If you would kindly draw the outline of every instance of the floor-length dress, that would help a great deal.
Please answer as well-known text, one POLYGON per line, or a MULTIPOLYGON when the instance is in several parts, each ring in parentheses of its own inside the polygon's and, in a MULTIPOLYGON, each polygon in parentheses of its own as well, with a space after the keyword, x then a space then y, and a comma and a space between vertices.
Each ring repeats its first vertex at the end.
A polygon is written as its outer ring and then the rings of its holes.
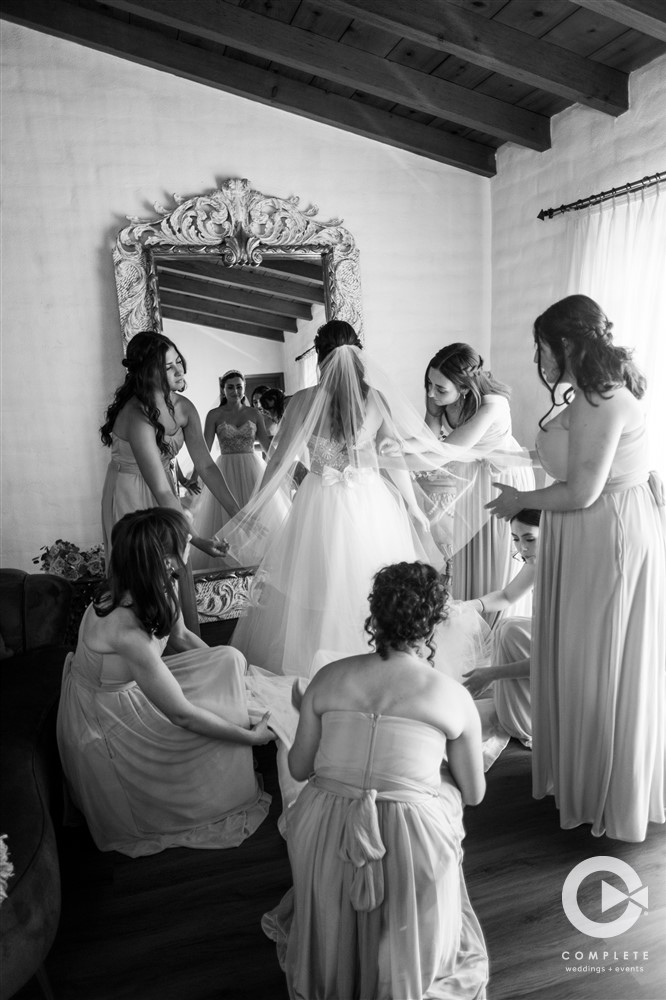
MULTIPOLYGON (((96 612, 91 604, 83 616, 76 651, 66 660, 57 724, 58 742, 63 768, 75 804, 85 816, 97 848, 137 856, 152 854, 170 847, 221 848, 237 846, 257 828, 268 812, 271 797, 263 792, 254 773, 252 747, 201 736, 171 722, 144 694, 135 681, 126 682, 127 669, 120 655, 98 653, 87 644, 85 636, 88 618, 96 612)), ((249 727, 249 710, 243 656, 228 647, 194 649, 164 659, 189 701, 241 726, 249 727)), ((155 639, 162 650, 167 641, 155 639)))
MULTIPOLYGON (((114 525, 126 514, 157 506, 157 501, 145 480, 137 463, 130 443, 112 432, 111 458, 108 466, 102 493, 102 528, 107 568, 111 551, 111 536, 114 525)), ((196 597, 190 562, 188 562, 185 573, 179 576, 179 602, 187 627, 196 634, 200 632, 196 604, 196 597)), ((160 453, 162 464, 172 490, 176 494, 174 474, 174 461, 184 442, 184 431, 179 428, 175 435, 165 435, 164 440, 168 448, 168 454, 160 453)))
POLYGON ((334 710, 323 715, 321 741, 315 760, 314 773, 289 814, 287 840, 294 885, 274 911, 265 915, 261 926, 275 942, 292 1000, 342 1000, 347 998, 413 1000, 426 997, 459 1000, 484 997, 488 971, 483 934, 469 902, 461 866, 463 832, 461 795, 444 763, 447 743, 442 733, 430 725, 403 718, 334 710))
MULTIPOLYGON (((249 419, 238 426, 223 421, 217 425, 215 430, 220 448, 217 464, 230 491, 241 508, 247 503, 264 474, 266 465, 262 457, 255 449, 256 423, 249 419)), ((194 518, 196 534, 207 538, 213 537, 229 519, 229 515, 206 486, 202 486, 202 494, 189 505, 194 518)), ((199 550, 193 550, 191 557, 193 570, 209 570, 222 568, 225 564, 224 560, 210 556, 199 550)))
MULTIPOLYGON (((530 748, 532 744, 532 729, 530 680, 529 676, 504 678, 493 682, 493 697, 495 708, 500 725, 510 736, 519 740, 530 748)), ((493 651, 491 659, 494 665, 508 665, 524 659, 530 659, 531 653, 532 618, 513 616, 499 621, 493 631, 493 651)))
MULTIPOLYGON (((451 586, 454 599, 469 600, 504 587, 518 570, 518 565, 512 560, 513 550, 510 524, 501 519, 489 516, 484 506, 497 497, 497 491, 491 484, 500 480, 521 491, 534 489, 534 475, 523 450, 512 435, 511 415, 508 401, 500 396, 493 405, 497 415, 474 449, 484 456, 472 462, 450 462, 445 469, 467 482, 472 482, 471 488, 458 490, 460 495, 451 514, 442 515, 445 521, 452 516, 455 553, 451 563, 451 586), (473 536, 462 546, 455 537, 462 532, 473 536)), ((437 476, 433 475, 422 480, 423 489, 436 500, 437 491, 433 489, 437 476)), ((444 442, 453 430, 442 413, 440 438, 444 442)), ((496 612, 484 616, 491 626, 499 616, 496 612)), ((436 516, 432 534, 437 538, 436 516)))
POLYGON ((317 654, 324 650, 342 656, 368 652, 368 637, 363 628, 373 576, 380 568, 395 562, 422 558, 403 500, 376 468, 351 466, 344 446, 321 436, 309 441, 311 467, 297 491, 286 518, 276 530, 254 578, 248 614, 240 619, 231 641, 251 663, 276 673, 309 677, 317 654))
MULTIPOLYGON (((632 842, 644 840, 648 821, 664 822, 665 677, 666 657, 666 545, 661 515, 648 483, 648 453, 645 426, 621 435, 608 479, 600 497, 588 508, 562 512, 545 512, 541 520, 532 651, 533 790, 536 798, 554 793, 563 829, 592 823, 592 833, 632 842)), ((556 480, 566 480, 568 433, 561 411, 538 436, 537 447, 544 468, 556 480)))

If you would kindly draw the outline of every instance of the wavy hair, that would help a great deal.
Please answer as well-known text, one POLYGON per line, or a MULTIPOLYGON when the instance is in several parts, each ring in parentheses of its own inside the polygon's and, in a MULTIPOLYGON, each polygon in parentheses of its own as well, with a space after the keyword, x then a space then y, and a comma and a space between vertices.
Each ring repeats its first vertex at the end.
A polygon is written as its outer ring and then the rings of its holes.
POLYGON ((401 562, 385 567, 376 574, 369 600, 370 614, 364 624, 365 631, 369 635, 371 644, 382 659, 387 659, 389 650, 401 650, 425 642, 429 650, 428 662, 434 663, 435 646, 432 636, 437 624, 446 620, 449 594, 445 580, 431 565, 418 561, 413 563, 401 562))
POLYGON ((260 398, 260 404, 262 408, 274 411, 278 422, 282 419, 285 407, 284 396, 284 392, 278 388, 269 388, 264 392, 260 398))
POLYGON ((160 638, 169 635, 178 618, 179 604, 172 571, 166 560, 175 558, 179 565, 179 573, 184 571, 182 556, 190 536, 188 523, 183 514, 170 508, 156 507, 128 513, 116 523, 112 532, 112 548, 108 572, 108 586, 95 601, 94 605, 97 616, 104 617, 120 605, 121 600, 130 594, 133 611, 145 631, 160 638))
POLYGON ((490 394, 497 394, 509 399, 512 390, 505 384, 494 378, 491 372, 484 368, 484 360, 476 350, 466 343, 457 342, 442 348, 430 361, 425 371, 424 384, 427 393, 428 385, 428 372, 432 367, 453 383, 460 393, 463 399, 461 407, 459 424, 465 423, 475 415, 482 404, 483 396, 490 394))
POLYGON ((106 446, 111 446, 112 442, 111 432, 120 411, 132 398, 136 398, 143 412, 155 429, 157 444, 161 454, 169 455, 169 448, 165 441, 165 429, 159 418, 159 410, 155 403, 155 395, 156 387, 162 390, 169 414, 175 415, 166 373, 166 355, 169 349, 174 349, 182 362, 184 373, 187 369, 185 359, 175 344, 162 334, 146 331, 135 334, 127 345, 126 355, 122 363, 127 370, 124 382, 116 391, 112 402, 106 412, 105 422, 100 428, 101 442, 106 446))
MULTIPOLYGON (((639 400, 644 395, 647 383, 645 378, 633 361, 633 351, 613 344, 612 331, 613 326, 597 303, 586 295, 575 294, 558 301, 537 318, 534 324, 534 338, 537 350, 537 363, 539 378, 549 391, 551 399, 551 407, 538 423, 543 430, 547 418, 558 403, 555 390, 568 368, 588 402, 596 406, 592 396, 596 394, 605 399, 613 389, 624 386, 639 400), (541 371, 541 344, 548 346, 560 370, 554 384, 548 384, 541 371)), ((564 402, 569 404, 574 394, 573 386, 564 392, 564 402)))
MULTIPOLYGON (((331 402, 331 424, 330 435, 333 440, 339 441, 345 439, 345 427, 360 427, 364 417, 364 407, 369 391, 362 360, 359 355, 355 355, 354 360, 363 405, 355 398, 349 398, 348 387, 344 385, 338 386, 331 402)), ((320 367, 325 366, 327 358, 339 347, 350 346, 362 350, 362 344, 352 325, 342 320, 331 320, 319 327, 314 340, 314 345, 320 367)))

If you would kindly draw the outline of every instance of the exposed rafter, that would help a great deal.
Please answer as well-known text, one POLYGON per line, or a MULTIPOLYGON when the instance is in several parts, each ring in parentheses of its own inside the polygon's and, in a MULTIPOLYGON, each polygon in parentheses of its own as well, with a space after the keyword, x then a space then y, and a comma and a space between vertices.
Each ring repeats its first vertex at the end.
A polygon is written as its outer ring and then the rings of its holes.
POLYGON ((666 3, 662 0, 576 0, 579 5, 613 20, 625 26, 639 31, 666 42, 666 3))
POLYGON ((547 149, 550 145, 549 120, 545 117, 440 79, 314 34, 216 0, 192 0, 179 4, 166 0, 107 0, 108 6, 144 17, 179 30, 193 33, 212 42, 237 47, 253 55, 270 59, 297 70, 318 75, 335 82, 398 103, 404 102, 406 92, 410 98, 410 106, 417 110, 483 131, 537 150, 547 149))
POLYGON ((455 55, 466 61, 612 115, 618 115, 628 108, 628 75, 526 34, 508 26, 436 0, 419 0, 418 4, 407 4, 402 0, 326 0, 326 7, 433 49, 455 55))

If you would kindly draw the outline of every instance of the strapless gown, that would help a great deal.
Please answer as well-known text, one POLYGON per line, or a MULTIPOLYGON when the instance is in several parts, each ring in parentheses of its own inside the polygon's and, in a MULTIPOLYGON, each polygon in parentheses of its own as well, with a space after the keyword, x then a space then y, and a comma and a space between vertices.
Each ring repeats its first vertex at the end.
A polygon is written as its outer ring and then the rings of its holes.
MULTIPOLYGON (((521 491, 534 490, 534 477, 532 469, 526 460, 512 464, 511 457, 524 451, 512 435, 511 416, 508 401, 502 399, 498 404, 498 416, 476 447, 485 453, 485 457, 473 462, 451 462, 444 469, 462 478, 464 482, 472 481, 472 487, 462 494, 454 509, 453 538, 463 529, 468 534, 470 525, 477 527, 471 539, 456 551, 451 562, 452 596, 458 600, 469 600, 504 587, 519 569, 518 564, 512 559, 513 551, 510 523, 489 515, 484 506, 496 497, 498 492, 491 484, 498 481, 509 484, 521 491)), ((431 499, 436 500, 436 473, 420 481, 422 486, 431 499)), ((442 415, 440 437, 444 442, 453 429, 442 415)), ((484 616, 490 626, 501 616, 495 612, 484 616)), ((511 613, 520 615, 526 613, 526 606, 514 606, 511 613)), ((437 541, 437 513, 434 514, 433 535, 437 541)))
MULTIPOLYGON (((221 848, 237 846, 257 828, 268 812, 271 797, 262 791, 254 770, 252 747, 213 739, 189 731, 169 721, 134 681, 126 682, 127 666, 119 655, 97 653, 85 641, 87 621, 95 614, 92 604, 83 615, 76 651, 65 663, 57 726, 59 750, 73 800, 84 815, 99 850, 114 850, 132 856, 153 854, 170 847, 221 848)), ((291 704, 291 682, 248 666, 240 653, 228 647, 195 649, 163 658, 190 702, 246 728, 271 710, 271 725, 278 738, 278 767, 284 810, 294 801, 303 784, 290 777, 286 758, 297 728, 298 714, 291 704)), ((162 653, 167 640, 153 639, 162 653)))
MULTIPOLYGON (((101 504, 103 537, 107 567, 111 551, 111 534, 114 525, 126 514, 156 506, 157 502, 140 471, 130 444, 112 432, 111 458, 108 466, 103 488, 101 504)), ((188 561, 186 574, 181 574, 179 582, 179 600, 185 623, 197 636, 200 632, 196 604, 196 597, 190 562, 188 561)), ((172 491, 176 494, 174 472, 176 456, 184 444, 184 433, 180 428, 175 435, 165 436, 165 440, 169 453, 160 457, 172 491)))
POLYGON ((323 714, 321 741, 311 778, 288 815, 287 840, 294 885, 276 908, 262 918, 263 929, 275 942, 292 1000, 341 1000, 345 998, 446 998, 484 998, 489 967, 482 932, 468 898, 462 870, 463 811, 460 794, 444 762, 447 741, 436 728, 408 719, 337 710, 323 714))
MULTIPOLYGON (((665 821, 664 792, 666 625, 666 544, 659 510, 648 484, 649 462, 645 427, 621 436, 608 480, 600 497, 587 509, 542 514, 536 584, 531 673, 533 732, 533 790, 536 798, 554 793, 563 829, 592 823, 592 833, 635 842, 645 839, 648 821, 665 821)), ((565 411, 560 412, 537 437, 537 448, 545 470, 557 481, 566 479, 568 440, 565 411)))
MULTIPOLYGON (((247 420, 238 427, 224 421, 216 426, 216 435, 221 450, 217 463, 230 491, 241 508, 246 504, 263 476, 267 464, 255 450, 256 425, 253 421, 247 420)), ((208 538, 213 537, 229 521, 229 516, 205 485, 201 493, 190 505, 197 535, 208 538)), ((193 570, 212 570, 222 568, 227 564, 225 560, 209 556, 199 550, 193 550, 191 558, 193 570)))

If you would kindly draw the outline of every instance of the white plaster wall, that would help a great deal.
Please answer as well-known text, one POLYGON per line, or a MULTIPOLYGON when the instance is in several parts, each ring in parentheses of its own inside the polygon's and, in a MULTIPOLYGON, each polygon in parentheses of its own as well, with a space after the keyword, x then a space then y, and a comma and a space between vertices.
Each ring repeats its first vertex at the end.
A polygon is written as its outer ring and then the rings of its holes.
POLYGON ((153 202, 168 203, 173 191, 185 196, 203 193, 230 176, 247 177, 255 188, 281 196, 299 194, 303 206, 318 204, 321 218, 341 217, 356 237, 360 251, 366 344, 382 352, 385 362, 420 406, 422 373, 429 355, 451 339, 470 340, 483 351, 488 350, 490 314, 490 186, 487 180, 364 139, 2 21, 3 169, 2 378, 2 565, 31 569, 30 556, 59 536, 86 546, 99 540, 99 502, 108 452, 101 447, 97 430, 113 390, 122 378, 121 349, 110 247, 126 216, 153 217, 153 202))
POLYGON ((533 350, 532 329, 535 318, 552 303, 566 294, 565 215, 542 222, 536 217, 542 208, 556 207, 666 169, 666 57, 662 57, 630 75, 630 109, 616 119, 577 105, 552 119, 552 149, 539 154, 510 144, 499 149, 497 176, 491 181, 492 201, 492 355, 494 372, 514 387, 513 405, 514 431, 521 442, 532 446, 538 419, 549 409, 548 393, 538 380, 532 360, 533 350))

